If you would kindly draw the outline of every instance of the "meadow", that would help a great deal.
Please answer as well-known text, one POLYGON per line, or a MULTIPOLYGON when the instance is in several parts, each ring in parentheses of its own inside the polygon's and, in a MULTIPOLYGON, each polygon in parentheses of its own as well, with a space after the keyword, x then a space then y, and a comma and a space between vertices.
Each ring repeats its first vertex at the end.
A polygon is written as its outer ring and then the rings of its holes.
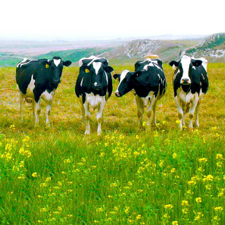
MULTIPOLYGON (((225 84, 225 63, 208 63, 208 73, 210 85, 207 95, 203 99, 200 109, 200 127, 191 132, 187 127, 183 131, 179 131, 177 111, 173 97, 172 84, 173 70, 165 63, 164 70, 168 85, 165 96, 158 102, 156 116, 157 124, 151 131, 139 130, 137 123, 136 106, 133 92, 121 98, 116 98, 114 93, 107 102, 104 111, 103 135, 97 136, 96 112, 92 112, 91 135, 84 136, 85 127, 82 120, 79 99, 75 96, 74 89, 75 83, 78 73, 78 67, 64 68, 62 80, 56 92, 50 117, 51 125, 50 129, 45 127, 45 108, 43 108, 40 117, 40 126, 35 128, 31 106, 27 102, 24 112, 24 121, 20 122, 18 92, 15 80, 15 67, 0 68, 0 224, 47 224, 105 224, 168 224, 172 225, 185 224, 225 224, 225 168, 224 164, 225 154, 225 100, 224 96, 225 84)), ((118 73, 125 69, 133 70, 133 64, 127 63, 120 64, 109 64, 114 68, 114 72, 118 73)), ((114 80, 114 91, 118 83, 114 80)))

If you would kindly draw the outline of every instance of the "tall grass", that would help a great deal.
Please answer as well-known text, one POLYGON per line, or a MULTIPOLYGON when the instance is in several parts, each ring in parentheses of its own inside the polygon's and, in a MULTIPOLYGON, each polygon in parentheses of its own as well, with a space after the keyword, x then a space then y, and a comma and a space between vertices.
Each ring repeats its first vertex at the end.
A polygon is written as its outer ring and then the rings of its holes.
MULTIPOLYGON (((224 224, 225 197, 224 150, 224 100, 223 96, 225 72, 224 64, 209 64, 209 70, 210 88, 202 103, 200 111, 200 127, 192 132, 187 129, 180 133, 177 123, 177 111, 173 100, 172 83, 172 71, 166 64, 164 68, 168 83, 167 94, 159 101, 157 109, 157 126, 150 131, 139 131, 137 125, 136 107, 132 92, 119 99, 113 96, 107 102, 104 112, 103 134, 100 138, 96 134, 96 122, 93 111, 92 132, 90 136, 84 136, 84 125, 82 121, 79 102, 74 93, 74 86, 77 75, 78 68, 68 68, 64 71, 62 82, 57 90, 50 119, 53 126, 49 129, 45 128, 44 112, 40 117, 40 126, 34 129, 31 107, 27 104, 23 123, 19 121, 19 104, 15 82, 15 68, 8 68, 0 69, 1 96, 0 103, 1 110, 0 121, 0 224, 174 224, 224 224)), ((126 68, 132 70, 134 65, 113 65, 117 74, 126 68)), ((113 84, 115 90, 117 83, 113 84)))

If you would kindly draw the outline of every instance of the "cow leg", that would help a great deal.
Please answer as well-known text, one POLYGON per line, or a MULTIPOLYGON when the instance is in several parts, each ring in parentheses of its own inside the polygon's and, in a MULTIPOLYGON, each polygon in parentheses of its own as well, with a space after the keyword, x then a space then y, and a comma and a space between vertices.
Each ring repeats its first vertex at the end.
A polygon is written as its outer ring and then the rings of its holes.
POLYGON ((135 100, 136 100, 137 108, 138 124, 140 130, 142 128, 143 118, 144 108, 143 101, 140 97, 136 95, 135 100))
POLYGON ((19 92, 20 106, 20 116, 22 122, 23 120, 23 114, 24 100, 24 95, 20 92, 19 92))
POLYGON ((183 110, 180 104, 177 96, 176 95, 175 100, 178 111, 178 117, 180 121, 180 122, 179 126, 182 131, 183 126, 182 125, 184 121, 184 115, 183 110))
POLYGON ((38 125, 39 121, 40 107, 40 101, 36 102, 35 101, 34 99, 34 111, 35 123, 35 127, 38 125))
MULTIPOLYGON (((151 121, 151 117, 152 109, 156 106, 154 106, 156 103, 156 98, 154 94, 153 97, 151 99, 150 104, 147 110, 147 125, 148 129, 151 129, 151 122, 150 119, 151 121)), ((154 117, 153 120, 155 119, 154 117)))
POLYGON ((100 135, 102 131, 101 128, 101 126, 103 118, 103 111, 106 101, 104 97, 103 99, 99 106, 98 107, 98 112, 96 117, 97 119, 98 126, 97 130, 97 134, 100 135))
POLYGON ((50 127, 50 123, 49 116, 51 111, 53 99, 54 97, 54 92, 48 93, 50 92, 46 91, 44 92, 43 92, 41 96, 45 101, 47 103, 46 112, 46 126, 49 127, 50 127))
POLYGON ((81 97, 80 105, 81 103, 81 108, 83 121, 85 121, 85 111, 83 101, 81 97))
POLYGON ((200 98, 199 101, 196 107, 196 117, 195 126, 198 127, 199 127, 199 110, 200 102, 200 98))
POLYGON ((46 126, 49 127, 50 127, 50 123, 49 116, 51 111, 52 105, 52 101, 49 101, 46 109, 46 126))
POLYGON ((195 95, 194 99, 192 103, 192 106, 189 112, 189 116, 190 120, 189 124, 189 128, 193 129, 193 121, 194 113, 199 101, 199 98, 198 93, 195 93, 195 95))
POLYGON ((87 100, 83 105, 84 109, 85 121, 86 127, 85 134, 88 134, 86 135, 90 134, 90 124, 91 114, 89 108, 89 103, 88 105, 87 100))
POLYGON ((153 119, 152 124, 155 125, 156 125, 156 113, 155 115, 156 111, 156 101, 153 106, 153 119))
POLYGON ((185 122, 186 112, 186 105, 183 101, 181 104, 182 106, 183 114, 182 121, 182 125, 185 126, 185 122))

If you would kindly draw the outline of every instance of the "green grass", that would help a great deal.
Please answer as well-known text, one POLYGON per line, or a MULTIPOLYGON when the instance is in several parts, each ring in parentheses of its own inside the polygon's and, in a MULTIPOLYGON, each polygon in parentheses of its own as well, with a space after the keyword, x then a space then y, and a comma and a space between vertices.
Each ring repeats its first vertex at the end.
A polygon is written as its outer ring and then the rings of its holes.
MULTIPOLYGON (((24 122, 19 121, 19 102, 15 80, 15 68, 6 68, 0 69, 1 98, 0 105, 0 224, 174 224, 225 224, 225 199, 224 148, 225 140, 224 136, 225 129, 224 122, 225 114, 223 93, 225 88, 225 64, 209 64, 208 71, 210 82, 210 88, 202 103, 200 111, 200 127, 192 132, 187 129, 181 132, 176 124, 177 112, 173 98, 172 85, 172 70, 168 65, 164 65, 164 69, 168 83, 168 88, 165 96, 159 101, 157 109, 157 126, 150 131, 139 131, 137 124, 136 107, 132 92, 121 98, 117 98, 113 95, 107 102, 104 112, 103 134, 99 138, 96 134, 97 125, 94 112, 92 112, 91 135, 84 136, 85 127, 81 119, 80 104, 74 93, 74 87, 78 71, 77 67, 66 68, 63 73, 62 82, 57 90, 50 118, 51 122, 51 129, 45 128, 44 108, 40 117, 40 126, 34 129, 31 105, 26 104, 24 122)), ((132 64, 125 64, 119 65, 114 61, 115 74, 125 69, 134 69, 132 64)), ((118 83, 114 80, 114 91, 118 83)))

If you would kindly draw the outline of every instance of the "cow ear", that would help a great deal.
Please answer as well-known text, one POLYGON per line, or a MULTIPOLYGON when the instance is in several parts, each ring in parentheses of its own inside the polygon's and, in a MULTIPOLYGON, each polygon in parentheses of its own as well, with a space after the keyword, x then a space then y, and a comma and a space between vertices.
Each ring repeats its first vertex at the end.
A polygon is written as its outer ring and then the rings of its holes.
POLYGON ((137 61, 135 64, 135 70, 137 70, 140 65, 142 61, 137 61))
POLYGON ((200 60, 192 60, 192 64, 196 67, 197 67, 201 65, 202 65, 202 61, 200 60))
POLYGON ((179 62, 172 60, 174 61, 172 61, 168 64, 172 67, 175 67, 173 66, 178 67, 179 63, 179 62))
POLYGON ((120 78, 120 74, 114 74, 113 77, 115 79, 119 79, 120 78))
POLYGON ((106 66, 108 67, 104 67, 104 70, 109 73, 110 73, 115 70, 110 66, 106 66))
POLYGON ((45 60, 47 61, 43 61, 43 63, 46 69, 47 68, 48 69, 49 68, 51 64, 51 60, 45 60))
POLYGON ((73 63, 70 61, 63 61, 63 65, 67 67, 71 65, 73 63))

